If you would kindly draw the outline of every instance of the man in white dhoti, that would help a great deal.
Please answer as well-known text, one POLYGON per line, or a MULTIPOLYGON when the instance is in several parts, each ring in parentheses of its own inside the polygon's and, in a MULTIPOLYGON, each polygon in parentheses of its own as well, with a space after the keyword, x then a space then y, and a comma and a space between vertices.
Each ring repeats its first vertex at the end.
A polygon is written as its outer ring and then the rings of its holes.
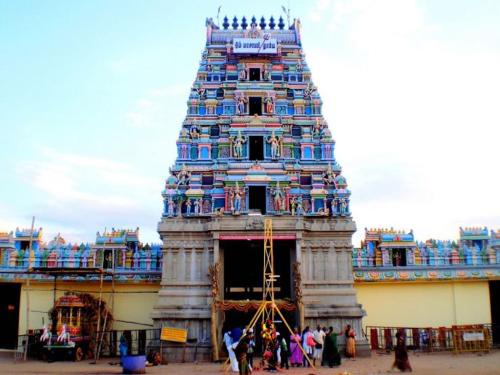
POLYGON ((229 357, 231 366, 232 372, 238 373, 239 371, 238 364, 235 353, 233 347, 233 341, 231 337, 231 332, 229 331, 224 334, 223 340, 228 352, 229 357))

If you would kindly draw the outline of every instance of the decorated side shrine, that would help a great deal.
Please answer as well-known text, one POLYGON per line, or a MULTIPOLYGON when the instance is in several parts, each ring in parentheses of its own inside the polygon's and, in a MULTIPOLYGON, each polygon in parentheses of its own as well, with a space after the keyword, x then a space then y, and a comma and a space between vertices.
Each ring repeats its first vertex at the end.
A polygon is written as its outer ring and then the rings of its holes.
MULTIPOLYGON (((353 248, 352 263, 354 270, 369 269, 373 270, 396 267, 419 270, 416 272, 420 275, 422 269, 438 270, 441 266, 443 270, 459 269, 465 266, 476 266, 485 267, 487 272, 478 272, 479 268, 466 267, 467 272, 458 272, 457 276, 478 278, 497 275, 500 279, 500 231, 493 231, 489 232, 487 228, 471 227, 468 228, 459 228, 460 236, 456 241, 429 239, 425 241, 415 241, 413 231, 408 232, 391 229, 365 229, 365 238, 361 243, 361 248, 353 248)), ((371 276, 376 279, 384 276, 371 272, 371 276)), ((354 276, 370 277, 369 275, 356 272, 354 276)))
POLYGON ((453 325, 483 324, 492 325, 493 342, 500 343, 500 332, 498 328, 500 321, 500 232, 479 227, 459 228, 459 237, 454 240, 442 240, 430 239, 423 241, 416 241, 413 231, 402 231, 391 228, 365 229, 365 237, 359 248, 353 249, 352 262, 355 284, 359 300, 367 311, 367 315, 363 320, 365 332, 369 332, 368 326, 441 327, 449 327, 453 325))
MULTIPOLYGON (((3 279, 15 278, 19 277, 24 278, 29 277, 25 272, 30 268, 96 268, 113 271, 117 280, 125 278, 125 274, 135 273, 143 279, 146 272, 160 273, 162 264, 162 253, 159 244, 141 244, 139 240, 139 229, 132 230, 128 229, 112 229, 111 231, 97 232, 95 244, 69 243, 59 234, 47 242, 43 242, 42 235, 42 229, 34 229, 31 236, 31 229, 18 229, 14 232, 0 232, 0 270, 4 271, 3 279)), ((152 274, 154 279, 158 276, 152 274)), ((31 277, 41 277, 33 275, 31 277)))
POLYGON ((18 335, 25 334, 28 321, 32 330, 42 329, 51 318, 48 312, 55 307, 62 314, 57 320, 67 324, 70 334, 79 323, 79 304, 76 302, 67 309, 57 301, 61 298, 67 302, 66 293, 80 295, 91 292, 97 299, 100 289, 100 275, 103 275, 102 291, 116 319, 113 323, 113 329, 118 330, 143 329, 152 325, 150 313, 155 303, 161 277, 162 263, 162 253, 160 244, 144 244, 139 241, 139 229, 114 229, 97 232, 95 243, 71 243, 58 234, 45 243, 42 228, 28 229, 18 229, 14 231, 0 233, 0 288, 2 292, 0 311, 5 322, 3 332, 0 338, 0 349, 12 349, 18 344, 18 335), (26 317, 27 299, 29 293, 31 307, 29 322, 26 317))
MULTIPOLYGON (((362 308, 356 301, 350 259, 352 247, 350 238, 356 229, 349 209, 350 193, 340 165, 335 156, 335 142, 331 130, 322 114, 322 101, 306 61, 302 45, 300 20, 286 26, 283 19, 246 17, 229 19, 225 17, 221 25, 216 25, 211 18, 206 21, 206 43, 187 103, 187 114, 179 129, 176 160, 170 169, 163 192, 163 212, 158 228, 164 247, 164 265, 161 288, 153 314, 156 326, 189 327, 187 350, 200 352, 206 359, 218 357, 217 348, 222 339, 222 327, 246 326, 263 296, 263 234, 265 217, 273 217, 275 272, 279 274, 274 291, 291 324, 302 327, 320 324, 340 329, 348 323, 361 333, 362 308)), ((168 358, 180 360, 183 349, 172 348, 168 358)), ((358 346, 362 354, 365 347, 360 334, 358 346)))

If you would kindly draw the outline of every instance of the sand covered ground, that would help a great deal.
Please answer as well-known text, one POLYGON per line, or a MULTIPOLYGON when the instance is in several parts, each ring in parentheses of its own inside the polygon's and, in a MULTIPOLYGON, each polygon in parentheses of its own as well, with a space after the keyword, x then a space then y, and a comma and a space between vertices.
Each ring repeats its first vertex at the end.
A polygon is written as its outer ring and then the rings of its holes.
MULTIPOLYGON (((475 354, 471 353, 456 355, 449 353, 410 353, 410 362, 414 369, 413 374, 466 375, 491 375, 500 374, 500 350, 495 350, 487 354, 475 354)), ((102 360, 97 364, 90 364, 88 360, 77 363, 71 362, 60 362, 50 363, 34 361, 15 363, 9 358, 3 357, 0 361, 0 374, 121 374, 121 367, 109 364, 110 360, 102 360)), ((315 372, 310 369, 296 368, 288 370, 283 370, 283 373, 302 375, 310 374, 325 375, 335 375, 342 374, 346 371, 354 375, 387 374, 393 360, 393 355, 379 354, 373 353, 370 358, 360 358, 355 361, 344 360, 340 367, 331 369, 326 367, 318 368, 315 372)), ((212 374, 222 374, 221 365, 209 363, 200 363, 196 364, 172 364, 147 368, 147 374, 165 374, 178 375, 201 374, 207 375, 212 374)), ((255 374, 268 374, 263 371, 256 371, 255 374)), ((400 373, 397 369, 391 373, 400 373)))

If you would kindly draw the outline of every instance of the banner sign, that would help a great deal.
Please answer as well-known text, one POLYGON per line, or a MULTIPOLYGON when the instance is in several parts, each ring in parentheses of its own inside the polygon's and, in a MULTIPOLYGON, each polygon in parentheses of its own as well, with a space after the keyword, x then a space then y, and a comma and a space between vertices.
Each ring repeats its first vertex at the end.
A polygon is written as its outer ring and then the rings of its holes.
POLYGON ((269 34, 265 34, 263 38, 233 38, 233 53, 238 54, 277 54, 277 40, 269 38, 269 34))
POLYGON ((164 327, 161 331, 161 335, 160 339, 164 341, 169 341, 182 343, 186 343, 187 339, 187 329, 174 328, 168 327, 164 327))
POLYGON ((464 332, 463 335, 463 340, 466 341, 484 341, 484 333, 482 332, 464 332))

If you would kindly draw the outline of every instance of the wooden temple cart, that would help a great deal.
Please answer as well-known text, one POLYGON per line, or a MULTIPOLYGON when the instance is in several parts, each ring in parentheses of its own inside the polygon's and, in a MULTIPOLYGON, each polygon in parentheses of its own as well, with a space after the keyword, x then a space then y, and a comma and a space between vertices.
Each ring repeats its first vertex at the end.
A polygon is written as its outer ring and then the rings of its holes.
POLYGON ((60 359, 79 361, 85 358, 95 358, 98 345, 98 336, 103 327, 99 314, 98 313, 97 326, 94 338, 89 331, 84 329, 83 314, 83 310, 87 307, 77 293, 67 293, 56 300, 56 284, 58 279, 70 276, 77 276, 90 277, 99 281, 99 294, 98 303, 100 311, 102 300, 102 296, 103 280, 106 275, 110 275, 114 281, 112 272, 104 270, 100 268, 66 268, 34 267, 28 272, 53 277, 54 283, 54 314, 56 314, 56 325, 55 330, 46 326, 38 341, 38 356, 49 361, 60 359))

